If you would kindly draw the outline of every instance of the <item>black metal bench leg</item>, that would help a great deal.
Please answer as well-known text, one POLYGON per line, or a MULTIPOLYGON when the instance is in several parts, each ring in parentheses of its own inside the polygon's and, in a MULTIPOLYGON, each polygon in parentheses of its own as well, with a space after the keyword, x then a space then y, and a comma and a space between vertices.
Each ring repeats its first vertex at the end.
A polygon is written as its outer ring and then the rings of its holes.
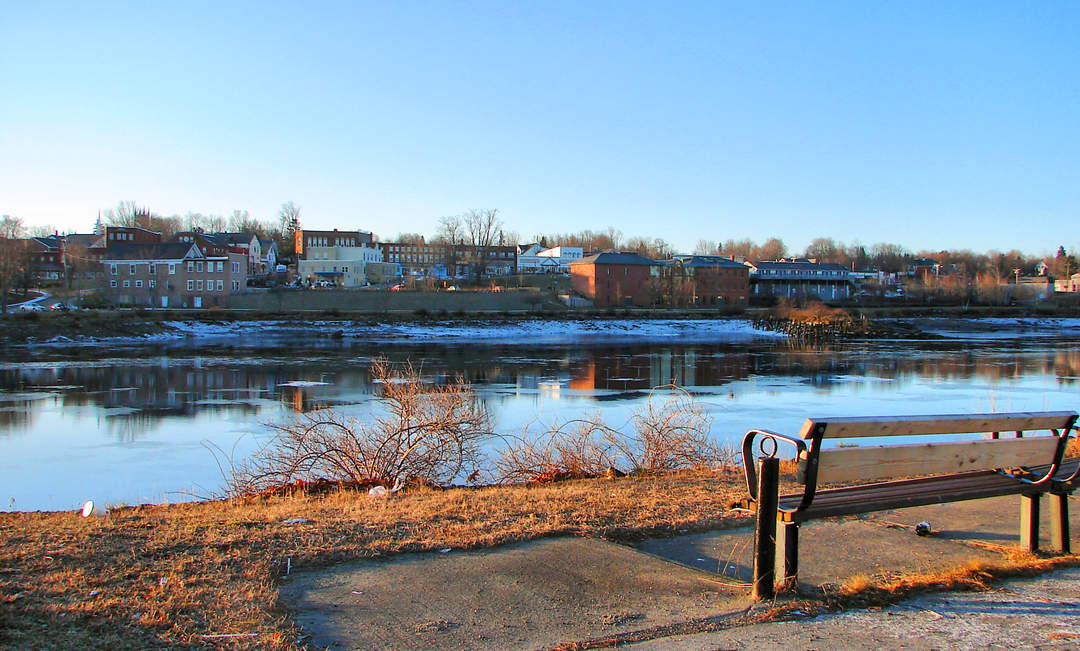
POLYGON ((755 533, 754 579, 752 599, 756 600, 771 599, 775 596, 775 567, 777 512, 779 491, 779 460, 774 457, 763 457, 758 459, 757 518, 755 533))
POLYGON ((782 579, 784 586, 788 588, 797 587, 798 563, 798 549, 799 523, 780 522, 776 538, 777 550, 777 560, 782 559, 783 566, 782 579))
POLYGON ((1070 554, 1071 552, 1067 495, 1059 493, 1051 493, 1049 499, 1051 523, 1051 542, 1053 549, 1062 554, 1070 554))
POLYGON ((1040 517, 1039 508, 1040 494, 1021 495, 1020 521, 1020 548, 1033 553, 1039 550, 1039 521, 1040 517))

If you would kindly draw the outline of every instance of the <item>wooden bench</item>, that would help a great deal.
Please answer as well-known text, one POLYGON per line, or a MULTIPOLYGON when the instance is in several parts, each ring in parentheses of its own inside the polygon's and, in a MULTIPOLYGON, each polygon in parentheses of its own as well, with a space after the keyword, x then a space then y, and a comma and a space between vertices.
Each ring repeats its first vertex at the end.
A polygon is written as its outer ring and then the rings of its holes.
POLYGON ((782 558, 785 582, 797 581, 799 524, 820 518, 1016 494, 1021 496, 1021 546, 1034 552, 1038 547, 1039 498, 1044 492, 1058 496, 1052 500, 1052 544, 1059 550, 1068 551, 1067 492, 1075 485, 1077 470, 1062 468, 1063 452, 1078 415, 1074 412, 1029 412, 1015 413, 881 417, 807 418, 797 437, 757 429, 749 431, 743 439, 743 460, 749 496, 741 505, 758 511, 755 563, 755 595, 772 596, 773 562, 782 558), (778 446, 792 445, 798 465, 797 481, 803 489, 795 494, 778 495, 778 446), (897 444, 859 446, 868 437, 911 437, 897 444), (852 484, 820 491, 820 484, 852 484), (929 442, 911 442, 927 436, 936 437, 929 442), (973 440, 972 434, 984 434, 984 438, 973 440), (760 455, 755 461, 755 444, 760 455))

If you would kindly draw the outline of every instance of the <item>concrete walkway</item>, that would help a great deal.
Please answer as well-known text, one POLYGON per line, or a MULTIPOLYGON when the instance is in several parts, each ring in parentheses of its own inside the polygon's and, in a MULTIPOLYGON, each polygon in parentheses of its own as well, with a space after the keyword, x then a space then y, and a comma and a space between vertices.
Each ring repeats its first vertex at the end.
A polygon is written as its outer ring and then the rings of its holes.
MULTIPOLYGON (((579 538, 548 539, 482 551, 417 554, 293 575, 282 587, 282 597, 304 630, 309 647, 340 649, 541 649, 590 640, 638 644, 647 649, 758 648, 771 646, 769 640, 796 639, 795 648, 813 648, 814 626, 848 627, 852 635, 862 635, 871 625, 842 617, 819 618, 804 630, 805 621, 729 628, 753 606, 744 580, 750 577, 752 529, 742 529, 645 541, 637 549, 599 540, 579 538), (773 638, 771 631, 800 632, 801 638, 773 638)), ((973 559, 998 560, 1001 554, 987 547, 1018 545, 1019 498, 1005 497, 814 522, 804 526, 800 544, 800 590, 810 597, 856 576, 937 570, 961 566, 973 559), (928 537, 914 536, 913 526, 929 520, 935 533, 928 537)), ((1014 613, 1049 627, 1030 633, 1042 643, 1076 645, 1079 638, 1068 637, 1080 617, 1080 575, 1069 570, 1074 586, 1060 596, 1062 604, 1032 600, 1023 612, 1003 609, 1016 600, 1010 592, 964 593, 983 612, 1010 620, 1014 613)), ((901 617, 911 619, 911 638, 866 638, 866 648, 908 648, 922 626, 928 633, 942 627, 951 607, 928 598, 928 604, 868 613, 886 634, 901 617), (927 609, 942 617, 922 617, 927 609)), ((1074 549, 1080 550, 1080 504, 1070 499, 1074 549)), ((952 625, 953 637, 928 646, 965 646, 966 630, 952 625)), ((861 637, 850 637, 851 645, 826 636, 828 648, 857 647, 861 637)), ((1039 594, 1053 594, 1052 577, 1039 594)))

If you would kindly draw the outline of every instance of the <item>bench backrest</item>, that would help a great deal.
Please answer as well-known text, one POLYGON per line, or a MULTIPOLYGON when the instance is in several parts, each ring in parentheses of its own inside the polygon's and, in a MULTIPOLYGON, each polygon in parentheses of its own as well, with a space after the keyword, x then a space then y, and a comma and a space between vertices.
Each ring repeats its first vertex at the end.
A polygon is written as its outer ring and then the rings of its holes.
POLYGON ((808 450, 800 456, 799 480, 806 481, 810 462, 816 463, 816 483, 878 480, 891 477, 956 473, 966 471, 1040 465, 1054 463, 1063 447, 1062 437, 1067 435, 1078 415, 1065 411, 895 417, 886 419, 870 417, 807 419, 800 432, 800 437, 811 442, 808 450), (890 445, 821 448, 821 440, 870 437, 979 434, 991 434, 990 439, 890 445), (1015 433, 1014 438, 997 438, 1001 432, 1015 433), (1035 436, 1025 436, 1029 431, 1035 436))

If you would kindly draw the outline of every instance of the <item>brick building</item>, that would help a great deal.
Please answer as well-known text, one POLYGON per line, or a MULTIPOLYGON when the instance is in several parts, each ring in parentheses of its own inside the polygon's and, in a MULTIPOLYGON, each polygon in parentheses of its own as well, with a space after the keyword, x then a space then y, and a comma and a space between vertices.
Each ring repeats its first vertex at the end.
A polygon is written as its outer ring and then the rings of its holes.
POLYGON ((746 304, 749 292, 749 268, 744 264, 723 256, 681 255, 662 263, 657 297, 664 305, 695 306, 742 306, 746 304))
POLYGON ((451 245, 414 243, 381 243, 377 245, 382 252, 384 262, 400 264, 404 276, 436 277, 469 276, 499 276, 517 273, 517 246, 483 246, 464 244, 451 245))
POLYGON ((102 260, 105 283, 104 294, 113 304, 136 307, 191 308, 223 307, 229 305, 229 297, 246 291, 247 265, 247 254, 231 252, 221 256, 207 256, 197 244, 188 242, 140 243, 122 241, 108 246, 102 260))
POLYGON ((660 264, 635 253, 617 252, 601 252, 570 263, 571 278, 575 291, 589 299, 598 307, 621 306, 635 306, 646 307, 653 304, 655 287, 660 275, 660 264))

